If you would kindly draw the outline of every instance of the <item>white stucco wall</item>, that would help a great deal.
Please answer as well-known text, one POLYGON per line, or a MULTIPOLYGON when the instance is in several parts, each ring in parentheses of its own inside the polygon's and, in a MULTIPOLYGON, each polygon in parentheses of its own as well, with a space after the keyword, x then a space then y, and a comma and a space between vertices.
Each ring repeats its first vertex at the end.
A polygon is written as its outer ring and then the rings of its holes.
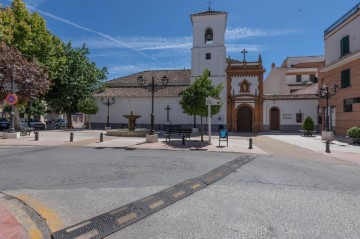
POLYGON ((310 100, 265 100, 263 104, 263 122, 264 126, 270 126, 270 111, 272 107, 277 107, 280 111, 280 124, 281 128, 296 129, 296 126, 301 127, 302 123, 296 123, 296 114, 300 112, 300 110, 303 115, 303 121, 309 115, 314 121, 315 125, 317 125, 317 110, 318 102, 315 98, 310 100), (291 119, 288 118, 291 114, 291 119))
POLYGON ((264 94, 270 94, 281 95, 288 94, 290 93, 290 89, 286 84, 286 70, 285 68, 273 67, 266 78, 263 85, 264 87, 264 94))
POLYGON ((327 65, 336 60, 338 60, 341 54, 340 46, 340 42, 342 38, 348 35, 349 35, 350 47, 350 51, 352 52, 356 51, 360 49, 360 11, 359 11, 356 16, 354 20, 353 20, 343 27, 341 28, 338 27, 325 37, 325 53, 326 65, 327 65))

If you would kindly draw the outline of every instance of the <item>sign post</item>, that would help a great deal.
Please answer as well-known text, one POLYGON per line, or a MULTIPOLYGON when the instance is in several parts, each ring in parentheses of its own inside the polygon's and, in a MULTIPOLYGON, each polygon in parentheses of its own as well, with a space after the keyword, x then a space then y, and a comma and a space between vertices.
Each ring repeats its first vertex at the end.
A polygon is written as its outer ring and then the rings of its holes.
POLYGON ((211 105, 221 105, 221 101, 220 99, 216 99, 211 97, 207 97, 206 100, 206 105, 208 105, 208 128, 209 140, 209 144, 211 144, 211 105))

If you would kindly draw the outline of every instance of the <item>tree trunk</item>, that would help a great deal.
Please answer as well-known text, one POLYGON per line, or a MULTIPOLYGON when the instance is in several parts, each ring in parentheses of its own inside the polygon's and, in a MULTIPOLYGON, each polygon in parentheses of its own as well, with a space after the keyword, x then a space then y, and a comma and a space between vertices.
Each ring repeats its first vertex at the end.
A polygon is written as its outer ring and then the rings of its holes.
POLYGON ((27 126, 30 127, 31 127, 30 121, 31 117, 31 116, 30 112, 28 115, 27 113, 27 126))
POLYGON ((66 112, 68 124, 68 129, 73 129, 72 118, 72 117, 71 113, 67 112, 66 112))
POLYGON ((13 106, 14 112, 15 113, 14 118, 14 123, 15 129, 20 129, 20 122, 19 115, 20 111, 19 113, 19 108, 15 106, 13 106))
POLYGON ((91 115, 90 114, 88 115, 89 119, 89 128, 91 131, 91 117, 90 119, 91 115))
POLYGON ((201 142, 203 142, 203 117, 202 116, 200 117, 201 121, 201 142))

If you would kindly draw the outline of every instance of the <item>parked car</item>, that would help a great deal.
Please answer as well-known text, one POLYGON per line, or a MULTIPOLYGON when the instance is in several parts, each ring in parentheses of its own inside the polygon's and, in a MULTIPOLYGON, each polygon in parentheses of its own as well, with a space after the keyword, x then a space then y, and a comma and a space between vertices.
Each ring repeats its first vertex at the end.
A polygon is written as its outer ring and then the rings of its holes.
MULTIPOLYGON (((46 127, 45 123, 40 121, 36 119, 32 119, 31 117, 30 122, 30 127, 37 129, 45 129, 46 127)), ((29 123, 28 125, 28 119, 26 118, 24 119, 20 119, 20 126, 21 128, 25 128, 28 127, 29 123)))
POLYGON ((8 129, 10 125, 10 121, 9 121, 5 118, 0 118, 0 129, 4 130, 2 129, 8 129))
POLYGON ((55 128, 60 129, 58 128, 67 127, 68 123, 67 120, 61 119, 57 119, 55 122, 55 128))

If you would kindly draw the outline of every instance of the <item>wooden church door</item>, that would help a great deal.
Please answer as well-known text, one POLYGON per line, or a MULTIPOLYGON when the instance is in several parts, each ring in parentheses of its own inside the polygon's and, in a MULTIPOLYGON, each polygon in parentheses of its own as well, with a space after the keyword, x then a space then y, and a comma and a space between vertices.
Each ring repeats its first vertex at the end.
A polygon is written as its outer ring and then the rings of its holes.
POLYGON ((251 108, 247 106, 243 106, 238 110, 237 117, 238 120, 237 121, 238 126, 237 129, 238 132, 252 132, 252 112, 251 108))

